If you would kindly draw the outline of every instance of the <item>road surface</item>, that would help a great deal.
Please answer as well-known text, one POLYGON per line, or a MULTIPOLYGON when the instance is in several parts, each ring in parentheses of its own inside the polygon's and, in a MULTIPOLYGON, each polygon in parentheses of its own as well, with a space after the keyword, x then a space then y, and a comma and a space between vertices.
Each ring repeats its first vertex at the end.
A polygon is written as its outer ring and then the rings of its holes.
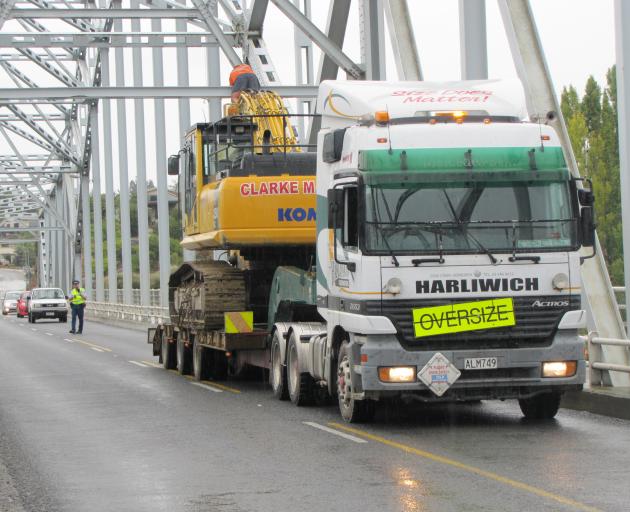
POLYGON ((630 422, 563 409, 552 423, 527 423, 515 403, 488 402, 469 406, 399 406, 380 409, 374 424, 350 427, 341 423, 335 406, 295 408, 291 403, 276 401, 261 379, 200 384, 158 367, 143 333, 87 322, 84 336, 69 335, 68 324, 41 321, 33 325, 12 316, 0 320, 0 482, 0 509, 10 511, 258 512, 309 511, 441 511, 618 511, 630 508, 629 462, 630 422))

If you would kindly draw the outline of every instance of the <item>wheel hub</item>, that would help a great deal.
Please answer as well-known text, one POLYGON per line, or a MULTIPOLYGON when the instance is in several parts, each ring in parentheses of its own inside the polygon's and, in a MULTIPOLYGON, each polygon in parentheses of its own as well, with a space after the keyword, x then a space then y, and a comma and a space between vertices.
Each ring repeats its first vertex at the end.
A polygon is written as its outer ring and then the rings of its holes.
POLYGON ((337 389, 339 399, 346 408, 350 405, 352 394, 350 367, 349 360, 345 358, 339 363, 337 389))

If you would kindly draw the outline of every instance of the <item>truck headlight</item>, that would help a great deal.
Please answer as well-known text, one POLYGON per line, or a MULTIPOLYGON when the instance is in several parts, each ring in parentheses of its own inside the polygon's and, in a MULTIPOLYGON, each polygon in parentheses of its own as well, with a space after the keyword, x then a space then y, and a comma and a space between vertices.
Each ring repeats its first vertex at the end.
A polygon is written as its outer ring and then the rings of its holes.
POLYGON ((416 366, 400 366, 398 367, 379 367, 378 372, 380 380, 384 382, 415 382, 416 378, 416 366))
POLYGON ((559 362, 544 362, 542 366, 542 376, 545 377, 555 378, 562 377, 570 377, 576 374, 577 367, 577 361, 561 361, 559 362))

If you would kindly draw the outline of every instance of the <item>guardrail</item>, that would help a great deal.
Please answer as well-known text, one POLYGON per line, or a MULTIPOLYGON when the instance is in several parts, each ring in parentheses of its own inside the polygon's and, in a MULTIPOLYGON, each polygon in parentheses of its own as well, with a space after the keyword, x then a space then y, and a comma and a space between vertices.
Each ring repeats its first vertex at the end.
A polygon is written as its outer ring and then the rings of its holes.
POLYGON ((140 323, 154 325, 165 323, 169 320, 169 313, 168 308, 153 306, 146 306, 132 305, 116 303, 87 301, 86 309, 86 313, 89 317, 97 319, 123 321, 121 322, 140 323))
POLYGON ((620 364, 606 363, 602 362, 603 357, 602 350, 602 346, 618 346, 625 347, 630 349, 630 339, 603 338, 598 336, 596 332, 589 332, 587 337, 588 349, 588 359, 591 385, 600 385, 602 382, 602 371, 613 371, 617 372, 630 373, 630 366, 620 364))

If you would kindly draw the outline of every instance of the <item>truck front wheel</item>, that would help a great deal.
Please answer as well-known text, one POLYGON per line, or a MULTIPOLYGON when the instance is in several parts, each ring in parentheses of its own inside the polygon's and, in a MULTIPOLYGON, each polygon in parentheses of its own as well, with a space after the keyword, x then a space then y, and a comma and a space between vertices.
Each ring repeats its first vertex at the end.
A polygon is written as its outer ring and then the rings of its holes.
POLYGON ((353 423, 368 422, 373 419, 375 412, 375 403, 370 400, 358 400, 352 397, 353 391, 351 375, 350 349, 348 341, 344 340, 341 345, 339 352, 337 371, 337 393, 340 412, 342 417, 346 422, 353 423))
POLYGON ((554 418, 558 411, 561 399, 561 393, 545 393, 536 395, 532 397, 518 400, 522 412, 526 419, 543 420, 548 420, 554 418))

